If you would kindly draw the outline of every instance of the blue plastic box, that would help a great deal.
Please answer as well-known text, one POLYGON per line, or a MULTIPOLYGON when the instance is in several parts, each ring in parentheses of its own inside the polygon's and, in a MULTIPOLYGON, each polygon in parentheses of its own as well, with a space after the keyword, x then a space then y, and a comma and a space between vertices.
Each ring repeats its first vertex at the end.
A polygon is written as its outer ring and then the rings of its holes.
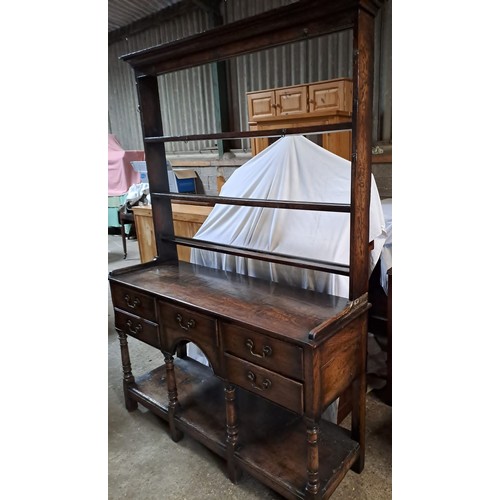
POLYGON ((193 178, 185 179, 181 179, 177 178, 177 184, 179 192, 179 193, 194 192, 195 190, 195 179, 193 178))
POLYGON ((196 179, 197 175, 194 170, 173 170, 176 177, 176 180, 179 193, 196 193, 196 179))

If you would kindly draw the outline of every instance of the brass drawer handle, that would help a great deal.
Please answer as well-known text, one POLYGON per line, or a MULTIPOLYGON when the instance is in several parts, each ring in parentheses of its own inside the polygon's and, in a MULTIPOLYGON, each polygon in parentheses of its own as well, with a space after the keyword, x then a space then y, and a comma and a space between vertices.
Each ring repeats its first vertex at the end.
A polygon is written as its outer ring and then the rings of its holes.
POLYGON ((140 298, 135 297, 132 303, 130 300, 132 300, 131 299, 129 295, 127 293, 124 297, 126 303, 129 308, 134 309, 141 303, 139 299, 140 298))
POLYGON ((256 382, 256 376, 252 371, 248 371, 247 373, 247 377, 251 382, 252 387, 253 387, 258 390, 262 391, 266 390, 270 388, 272 384, 270 380, 266 378, 265 378, 260 387, 256 382))
POLYGON ((130 333, 134 335, 138 335, 142 330, 142 326, 139 322, 135 328, 132 328, 133 323, 132 322, 130 319, 126 321, 126 324, 130 333))
POLYGON ((183 324, 183 318, 181 314, 177 312, 176 319, 178 324, 183 330, 188 331, 192 328, 195 328, 196 324, 195 320, 193 319, 189 319, 186 324, 183 324))
POLYGON ((250 339, 246 339, 245 344, 245 345, 253 356, 260 358, 264 358, 269 357, 272 355, 272 348, 269 346, 265 345, 263 348, 262 355, 254 352, 253 350, 254 344, 252 340, 250 339))

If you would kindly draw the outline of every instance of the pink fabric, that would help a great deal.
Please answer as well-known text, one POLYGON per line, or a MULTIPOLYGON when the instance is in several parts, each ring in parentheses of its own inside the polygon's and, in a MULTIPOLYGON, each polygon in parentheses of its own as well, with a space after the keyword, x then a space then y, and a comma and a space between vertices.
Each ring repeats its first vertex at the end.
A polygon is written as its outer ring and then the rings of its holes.
POLYGON ((131 150, 127 151, 123 150, 116 137, 112 134, 108 134, 108 196, 120 196, 128 192, 131 185, 140 183, 140 173, 135 171, 132 167, 130 161, 145 161, 144 151, 138 150, 131 150))

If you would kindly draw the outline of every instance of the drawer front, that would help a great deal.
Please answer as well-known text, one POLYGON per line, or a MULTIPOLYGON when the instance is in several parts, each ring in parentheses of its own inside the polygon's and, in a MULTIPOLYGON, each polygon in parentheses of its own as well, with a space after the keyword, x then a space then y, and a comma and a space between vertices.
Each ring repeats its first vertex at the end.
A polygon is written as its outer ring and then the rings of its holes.
POLYGON ((158 325, 142 318, 129 314, 123 312, 115 309, 115 324, 116 328, 137 339, 147 343, 157 348, 160 348, 159 334, 158 325))
POLYGON ((282 374, 299 380, 303 380, 303 352, 302 348, 235 325, 223 324, 222 328, 224 351, 263 367, 282 374))
POLYGON ((226 375, 229 382, 237 385, 254 393, 300 414, 303 414, 303 387, 301 383, 295 381, 282 376, 276 373, 226 353, 225 355, 226 369, 226 375))
POLYGON ((115 308, 118 308, 137 316, 156 322, 154 298, 145 294, 141 293, 129 288, 116 285, 111 283, 111 291, 113 304, 115 308))
POLYGON ((216 331, 216 320, 210 317, 176 305, 159 301, 159 310, 161 329, 161 340, 163 348, 170 350, 176 345, 179 340, 187 340, 195 343, 202 349, 209 360, 214 369, 220 364, 217 361, 219 356, 218 351, 218 345, 216 331))

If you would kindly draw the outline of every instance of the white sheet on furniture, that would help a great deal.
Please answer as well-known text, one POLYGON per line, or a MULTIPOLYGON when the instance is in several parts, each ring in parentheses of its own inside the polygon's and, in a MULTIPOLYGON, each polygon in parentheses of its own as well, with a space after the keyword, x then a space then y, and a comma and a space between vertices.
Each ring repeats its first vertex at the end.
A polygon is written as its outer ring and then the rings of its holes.
POLYGON ((382 249, 380 258, 381 262, 380 275, 380 282, 386 294, 388 294, 388 279, 387 272, 392 266, 392 199, 384 199, 382 202, 382 207, 384 215, 387 237, 382 249))
MULTIPOLYGON (((216 205, 194 237, 208 241, 338 263, 349 264, 350 215, 346 213, 336 213, 223 205, 216 205)), ((351 167, 350 162, 324 149, 302 136, 286 136, 277 141, 236 170, 223 186, 220 196, 262 199, 346 203, 350 203, 350 189, 351 167)), ((303 269, 197 249, 191 249, 191 262, 202 265, 285 283, 300 287, 347 297, 349 288, 348 278, 324 272, 303 269)), ((369 240, 374 242, 374 248, 371 252, 370 273, 379 259, 386 237, 382 207, 375 180, 372 175, 370 211, 369 240)), ((197 347, 189 343, 188 355, 203 362, 204 357, 197 347)))
MULTIPOLYGON (((194 237, 208 241, 338 263, 349 264, 350 214, 224 205, 216 205, 194 237)), ((276 200, 308 201, 350 204, 350 192, 351 166, 350 162, 324 149, 302 136, 287 136, 278 140, 235 171, 221 189, 220 196, 276 200)), ((347 297, 349 289, 348 277, 276 264, 192 248, 191 253, 191 262, 206 266, 258 277, 331 294, 347 297)), ((369 240, 375 243, 370 255, 370 273, 380 257, 386 237, 384 217, 381 201, 374 177, 372 175, 371 186, 369 240)), ((207 360, 197 346, 188 343, 187 354, 207 365, 207 360)), ((337 422, 337 400, 325 410, 322 417, 328 421, 337 422)))
MULTIPOLYGON (((216 205, 194 238, 269 252, 273 252, 338 263, 349 264, 350 214, 339 213, 222 205, 216 205)), ((350 187, 351 167, 350 162, 324 149, 302 136, 286 136, 278 140, 235 171, 222 188, 220 196, 264 199, 342 203, 350 203, 350 187)), ((331 294, 347 297, 349 289, 348 277, 317 271, 298 268, 198 249, 191 249, 191 261, 206 266, 258 277, 331 294)), ((369 240, 374 242, 374 248, 371 252, 370 273, 378 261, 386 236, 382 206, 375 180, 372 175, 370 211, 369 240)))

